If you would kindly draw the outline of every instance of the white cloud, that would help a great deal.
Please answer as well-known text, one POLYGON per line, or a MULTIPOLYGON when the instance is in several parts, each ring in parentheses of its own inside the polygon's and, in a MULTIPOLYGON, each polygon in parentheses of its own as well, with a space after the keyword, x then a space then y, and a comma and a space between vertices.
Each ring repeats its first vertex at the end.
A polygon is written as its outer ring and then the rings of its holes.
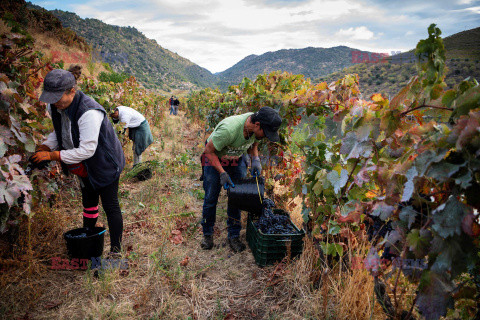
POLYGON ((459 0, 458 3, 458 4, 463 5, 468 5, 476 1, 474 0, 459 0))
POLYGON ((393 2, 386 3, 379 0, 208 0, 201 1, 187 0, 107 0, 103 1, 91 0, 70 2, 62 0, 32 0, 38 4, 44 1, 54 1, 59 9, 73 11, 83 17, 96 18, 110 24, 135 27, 151 39, 155 39, 161 46, 170 50, 213 72, 223 71, 250 54, 260 54, 281 49, 313 47, 328 47, 340 45, 377 52, 390 52, 391 47, 406 49, 416 47, 415 35, 425 35, 429 23, 436 22, 445 34, 457 32, 466 28, 478 26, 478 19, 471 18, 475 13, 479 13, 480 8, 472 5, 476 0, 458 0, 449 7, 437 5, 439 0, 411 1, 397 5, 393 2), (466 21, 460 28, 458 21, 466 21), (470 22, 461 19, 470 16, 470 22), (467 9, 465 5, 472 7, 467 9))
POLYGON ((467 10, 477 14, 480 14, 480 6, 476 6, 478 7, 473 7, 467 8, 464 10, 467 10))
POLYGON ((294 6, 256 6, 247 1, 221 1, 198 5, 186 0, 139 0, 139 7, 126 9, 116 6, 109 10, 103 7, 99 9, 98 1, 91 1, 77 6, 74 11, 81 16, 89 16, 93 15, 106 23, 124 26, 131 25, 143 32, 147 37, 155 39, 160 45, 185 57, 213 72, 223 71, 248 55, 288 48, 301 48, 309 46, 325 46, 326 38, 319 36, 319 30, 315 28, 306 29, 302 26, 321 20, 337 19, 351 14, 352 10, 363 10, 360 4, 353 3, 349 0, 316 0, 294 6), (195 19, 198 15, 202 19, 195 19))
POLYGON ((361 40, 368 40, 375 39, 375 37, 374 33, 364 26, 360 26, 360 27, 353 28, 353 27, 346 29, 341 29, 334 35, 336 36, 344 39, 361 40))

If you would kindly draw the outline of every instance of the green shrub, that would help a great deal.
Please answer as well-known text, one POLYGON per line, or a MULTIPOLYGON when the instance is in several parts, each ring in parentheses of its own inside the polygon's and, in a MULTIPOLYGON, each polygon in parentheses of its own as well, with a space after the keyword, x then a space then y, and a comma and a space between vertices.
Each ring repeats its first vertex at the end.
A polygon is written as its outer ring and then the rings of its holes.
POLYGON ((112 68, 109 63, 102 63, 103 67, 109 72, 114 72, 112 68))
POLYGON ((123 82, 130 77, 130 75, 124 72, 119 73, 115 72, 111 71, 113 72, 101 72, 99 75, 98 79, 103 82, 108 82, 121 83, 123 82))

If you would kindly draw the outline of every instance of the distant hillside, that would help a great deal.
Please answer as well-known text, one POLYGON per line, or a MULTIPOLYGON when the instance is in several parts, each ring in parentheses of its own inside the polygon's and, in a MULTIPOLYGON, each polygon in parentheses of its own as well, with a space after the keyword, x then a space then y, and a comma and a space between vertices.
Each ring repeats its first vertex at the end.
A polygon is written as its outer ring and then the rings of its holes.
MULTIPOLYGON (((457 33, 444 39, 444 44, 447 51, 447 58, 465 59, 480 60, 480 27, 476 28, 457 33)), ((478 64, 476 68, 480 67, 478 64)))
POLYGON ((82 74, 87 77, 96 77, 101 72, 106 70, 102 62, 92 62, 91 54, 92 49, 85 39, 79 36, 71 29, 63 27, 61 21, 48 11, 42 8, 37 9, 31 7, 23 0, 9 0, 0 2, 0 35, 2 38, 9 37, 9 33, 21 34, 25 37, 23 42, 28 43, 31 50, 41 52, 43 56, 42 61, 54 64, 54 67, 67 68, 74 63, 83 66, 82 74))
POLYGON ((17 24, 23 28, 27 29, 31 32, 35 32, 43 34, 46 36, 53 38, 63 45, 72 46, 83 51, 90 52, 91 48, 88 44, 86 40, 79 36, 71 30, 63 27, 61 21, 49 12, 39 7, 41 10, 32 10, 29 7, 30 3, 27 4, 24 0, 2 0, 0 3, 0 15, 4 21, 8 22, 9 26, 15 28, 14 24, 17 24))
POLYGON ((290 72, 294 74, 303 74, 305 77, 314 79, 331 73, 352 65, 352 51, 357 50, 344 46, 338 46, 330 48, 316 48, 310 47, 302 49, 286 49, 273 52, 268 52, 261 55, 251 55, 246 57, 230 68, 222 72, 216 74, 219 78, 219 84, 222 88, 229 85, 238 83, 245 77, 255 79, 258 74, 270 73, 277 70, 290 72))
POLYGON ((213 86, 216 79, 209 71, 174 53, 161 47, 156 41, 147 38, 134 27, 121 27, 110 25, 96 19, 82 19, 76 14, 59 10, 50 11, 61 20, 63 25, 72 29, 79 35, 84 37, 102 59, 110 64, 116 72, 125 72, 133 75, 148 88, 160 88, 164 90, 176 89, 192 89, 213 86))
MULTIPOLYGON (((411 77, 417 74, 416 64, 408 61, 412 58, 414 50, 387 58, 386 63, 360 63, 331 74, 317 78, 317 82, 325 81, 330 82, 338 80, 348 74, 356 73, 359 77, 361 92, 366 96, 376 93, 383 93, 392 97, 405 85, 411 77)), ((452 35, 443 39, 446 50, 448 71, 446 78, 446 83, 450 87, 468 77, 472 77, 480 80, 480 36, 480 28, 476 28, 452 35)))

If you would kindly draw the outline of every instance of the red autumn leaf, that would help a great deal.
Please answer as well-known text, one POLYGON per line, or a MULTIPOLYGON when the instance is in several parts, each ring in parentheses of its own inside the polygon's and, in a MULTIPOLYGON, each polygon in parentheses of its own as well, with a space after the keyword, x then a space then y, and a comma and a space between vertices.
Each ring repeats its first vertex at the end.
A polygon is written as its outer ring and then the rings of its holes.
POLYGON ((355 222, 359 223, 360 221, 360 217, 363 211, 361 206, 357 203, 356 205, 355 203, 355 208, 353 211, 349 212, 347 216, 343 216, 339 215, 337 218, 337 221, 341 223, 350 222, 355 222))
POLYGON ((184 239, 182 235, 180 230, 173 229, 171 233, 172 233, 169 239, 173 244, 180 244, 184 242, 184 239))
POLYGON ((62 301, 51 301, 45 304, 45 306, 46 309, 51 309, 55 308, 61 304, 62 304, 62 301))
POLYGON ((188 265, 190 258, 191 257, 187 256, 180 262, 180 265, 185 267, 186 266, 188 265))
POLYGON ((234 315, 232 313, 228 313, 224 318, 224 320, 228 320, 235 319, 234 315))
POLYGON ((465 216, 462 221, 462 228, 465 233, 471 236, 473 236, 473 232, 472 228, 474 223, 475 215, 474 217, 473 213, 470 213, 465 216))
POLYGON ((179 244, 183 243, 184 240, 182 236, 181 235, 177 235, 175 236, 170 239, 171 242, 175 244, 179 244))
POLYGON ((474 222, 473 221, 472 228, 472 234, 474 237, 478 237, 480 234, 480 225, 478 223, 474 222))

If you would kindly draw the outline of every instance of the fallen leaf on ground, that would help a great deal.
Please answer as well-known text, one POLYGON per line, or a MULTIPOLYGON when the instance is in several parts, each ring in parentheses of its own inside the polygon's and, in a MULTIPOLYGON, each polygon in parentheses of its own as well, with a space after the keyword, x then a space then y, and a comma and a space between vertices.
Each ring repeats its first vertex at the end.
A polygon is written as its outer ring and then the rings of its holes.
POLYGON ((62 301, 51 301, 45 304, 45 306, 46 309, 51 309, 55 308, 61 304, 62 304, 62 301))
POLYGON ((187 266, 189 262, 190 258, 189 256, 186 256, 180 263, 181 266, 187 266))
POLYGON ((179 244, 183 243, 184 240, 180 230, 175 230, 177 229, 173 230, 172 231, 171 237, 170 235, 169 239, 173 244, 179 244))

